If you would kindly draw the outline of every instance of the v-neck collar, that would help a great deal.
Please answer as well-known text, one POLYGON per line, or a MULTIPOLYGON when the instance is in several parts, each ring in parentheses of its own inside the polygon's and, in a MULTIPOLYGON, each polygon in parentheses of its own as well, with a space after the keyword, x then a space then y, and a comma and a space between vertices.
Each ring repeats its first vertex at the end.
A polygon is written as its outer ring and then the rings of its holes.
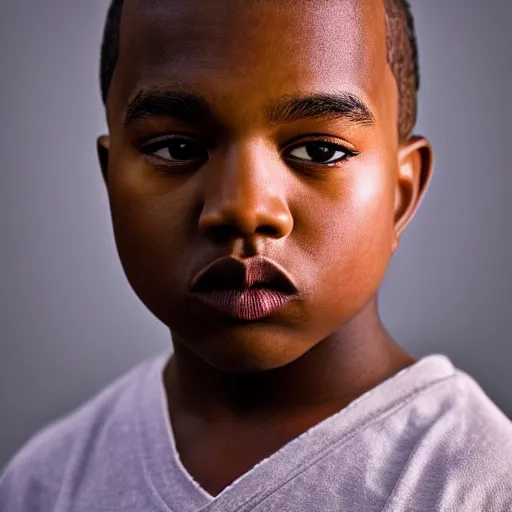
POLYGON ((348 406, 314 426, 259 463, 227 487, 214 498, 196 482, 180 461, 168 412, 166 395, 163 383, 163 370, 170 356, 168 353, 157 358, 151 366, 141 386, 137 406, 139 412, 137 418, 146 475, 154 491, 170 512, 226 512, 250 510, 272 493, 336 448, 347 442, 359 432, 400 407, 427 387, 453 376, 455 370, 449 359, 445 355, 436 354, 425 357, 409 367, 402 370, 353 401, 348 406))
POLYGON ((161 510, 167 512, 196 512, 205 506, 213 502, 214 498, 196 483, 181 462, 177 452, 173 433, 167 408, 167 400, 163 380, 163 370, 171 354, 167 353, 156 358, 149 368, 140 385, 134 406, 136 411, 134 416, 141 448, 140 454, 146 479, 152 491, 161 510))

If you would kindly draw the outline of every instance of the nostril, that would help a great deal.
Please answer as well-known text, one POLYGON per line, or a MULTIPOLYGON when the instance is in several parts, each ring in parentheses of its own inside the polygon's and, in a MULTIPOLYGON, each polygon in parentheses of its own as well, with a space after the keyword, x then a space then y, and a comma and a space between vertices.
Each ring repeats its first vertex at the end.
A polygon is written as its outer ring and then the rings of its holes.
POLYGON ((260 234, 269 236, 274 238, 279 236, 279 229, 271 225, 262 225, 257 228, 256 232, 260 234))
POLYGON ((284 203, 274 204, 254 204, 249 197, 243 201, 224 203, 216 208, 212 204, 209 208, 205 206, 199 218, 199 227, 201 232, 212 239, 220 241, 226 241, 236 238, 244 238, 257 235, 275 239, 287 236, 292 229, 293 220, 289 211, 284 203))
POLYGON ((220 225, 211 225, 205 228, 204 232, 206 236, 215 242, 221 243, 230 241, 240 237, 240 232, 235 226, 227 224, 220 225))
POLYGON ((281 235, 278 229, 272 226, 268 225, 258 227, 254 233, 245 233, 234 225, 226 224, 221 225, 210 225, 204 229, 204 234, 213 241, 219 243, 225 243, 237 239, 250 237, 256 235, 272 238, 277 238, 281 235))

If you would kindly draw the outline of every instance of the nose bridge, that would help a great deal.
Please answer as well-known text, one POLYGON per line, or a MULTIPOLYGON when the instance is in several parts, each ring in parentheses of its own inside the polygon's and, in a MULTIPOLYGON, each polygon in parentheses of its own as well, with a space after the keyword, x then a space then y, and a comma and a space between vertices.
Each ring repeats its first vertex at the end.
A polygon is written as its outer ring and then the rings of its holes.
POLYGON ((291 230, 291 218, 286 201, 283 176, 279 175, 280 171, 269 150, 261 140, 247 138, 232 145, 224 152, 212 158, 205 183, 203 212, 200 221, 201 227, 207 229, 225 226, 229 226, 242 235, 249 235, 259 231, 269 233, 276 237, 284 236, 291 230))
POLYGON ((242 204, 248 209, 253 209, 261 203, 269 200, 271 196, 276 195, 277 183, 272 188, 269 178, 271 171, 271 163, 262 144, 255 141, 245 141, 233 147, 226 152, 225 159, 219 171, 221 175, 222 194, 227 204, 232 205, 242 204))

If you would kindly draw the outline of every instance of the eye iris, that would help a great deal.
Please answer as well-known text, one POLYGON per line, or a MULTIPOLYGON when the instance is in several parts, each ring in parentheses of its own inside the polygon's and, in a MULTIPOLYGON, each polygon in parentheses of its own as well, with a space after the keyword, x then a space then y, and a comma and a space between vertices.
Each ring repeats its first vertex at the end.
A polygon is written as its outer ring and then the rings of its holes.
POLYGON ((190 160, 201 156, 201 152, 198 147, 194 144, 188 141, 177 140, 177 141, 170 141, 167 147, 169 154, 173 159, 178 160, 190 160))
POLYGON ((314 143, 306 144, 306 150, 309 157, 316 161, 324 162, 329 160, 336 154, 336 149, 330 146, 323 144, 314 143))

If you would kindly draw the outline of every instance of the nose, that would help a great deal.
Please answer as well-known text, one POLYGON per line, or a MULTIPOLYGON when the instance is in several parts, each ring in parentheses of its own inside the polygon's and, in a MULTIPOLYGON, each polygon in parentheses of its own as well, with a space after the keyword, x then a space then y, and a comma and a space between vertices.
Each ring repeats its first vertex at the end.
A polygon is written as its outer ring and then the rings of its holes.
POLYGON ((253 141, 229 148, 222 156, 218 155, 209 162, 209 167, 204 176, 203 208, 199 221, 199 228, 202 233, 215 240, 221 240, 259 235, 277 239, 285 237, 290 233, 293 227, 293 219, 286 200, 286 189, 281 160, 277 162, 274 156, 263 145, 253 141))

